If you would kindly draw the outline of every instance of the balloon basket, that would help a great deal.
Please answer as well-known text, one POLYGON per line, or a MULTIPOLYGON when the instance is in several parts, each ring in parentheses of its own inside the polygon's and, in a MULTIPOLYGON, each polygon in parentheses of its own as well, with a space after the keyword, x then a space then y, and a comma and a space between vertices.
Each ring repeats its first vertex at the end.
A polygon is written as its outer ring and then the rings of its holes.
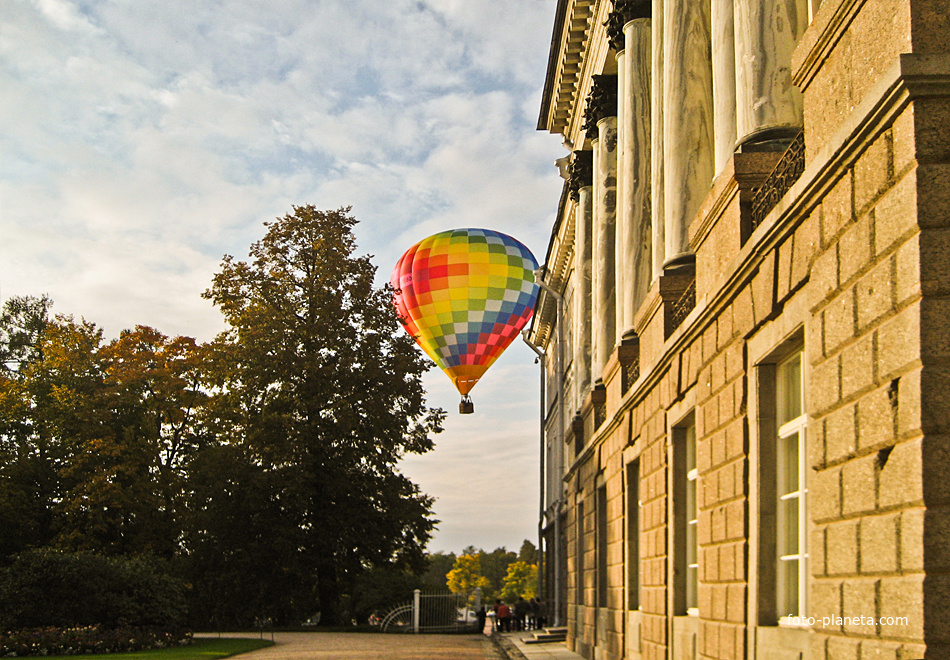
POLYGON ((470 414, 474 413, 474 405, 471 399, 468 395, 464 395, 459 405, 459 414, 470 414))

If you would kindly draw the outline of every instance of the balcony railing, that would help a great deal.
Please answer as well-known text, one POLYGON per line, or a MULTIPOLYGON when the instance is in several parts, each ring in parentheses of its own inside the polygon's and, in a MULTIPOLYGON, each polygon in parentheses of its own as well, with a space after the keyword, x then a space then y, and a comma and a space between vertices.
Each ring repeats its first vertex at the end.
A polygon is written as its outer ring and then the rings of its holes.
POLYGON ((792 141, 762 186, 754 193, 751 211, 751 230, 754 231, 800 177, 805 167, 805 148, 804 131, 800 131, 792 141))
POLYGON ((671 322, 672 328, 678 328, 696 305, 696 291, 695 280, 693 280, 686 289, 677 301, 673 304, 671 312, 671 322))

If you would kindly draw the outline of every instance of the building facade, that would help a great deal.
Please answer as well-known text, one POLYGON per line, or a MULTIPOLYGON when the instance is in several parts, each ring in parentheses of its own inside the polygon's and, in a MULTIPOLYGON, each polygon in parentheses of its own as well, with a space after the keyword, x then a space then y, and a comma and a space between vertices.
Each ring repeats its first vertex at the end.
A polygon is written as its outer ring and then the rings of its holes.
POLYGON ((558 0, 539 128, 561 136, 568 151, 557 164, 565 183, 542 274, 545 286, 529 338, 545 349, 544 593, 554 619, 568 627, 568 646, 587 658, 765 658, 781 660, 950 658, 950 44, 950 0, 558 0))

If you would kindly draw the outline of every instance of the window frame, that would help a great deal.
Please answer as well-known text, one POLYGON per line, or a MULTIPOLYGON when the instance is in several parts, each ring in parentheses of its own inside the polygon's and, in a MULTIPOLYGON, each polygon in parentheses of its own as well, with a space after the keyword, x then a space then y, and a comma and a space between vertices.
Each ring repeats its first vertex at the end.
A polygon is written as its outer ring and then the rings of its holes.
POLYGON ((675 616, 698 617, 699 567, 698 516, 699 477, 696 461, 698 440, 696 435, 695 412, 691 411, 672 427, 673 441, 673 558, 674 571, 673 608, 675 616))
POLYGON ((799 347, 777 363, 775 369, 775 416, 777 428, 775 435, 775 469, 776 499, 775 605, 779 626, 789 626, 807 616, 807 588, 809 555, 808 544, 808 483, 806 435, 807 431, 807 410, 805 396, 804 365, 804 350, 799 347), (790 593, 789 574, 785 567, 788 562, 796 562, 794 593, 790 593), (796 501, 793 530, 786 519, 791 509, 786 503, 796 501), (790 411, 787 404, 791 399, 794 395, 794 405, 790 411), (797 392, 790 392, 789 387, 797 387, 797 392), (794 473, 794 487, 789 483, 794 473), (794 465, 789 465, 792 460, 794 446, 794 465), (794 375, 788 370, 793 368, 797 371, 794 375), (790 531, 794 532, 794 538, 789 538, 790 531))

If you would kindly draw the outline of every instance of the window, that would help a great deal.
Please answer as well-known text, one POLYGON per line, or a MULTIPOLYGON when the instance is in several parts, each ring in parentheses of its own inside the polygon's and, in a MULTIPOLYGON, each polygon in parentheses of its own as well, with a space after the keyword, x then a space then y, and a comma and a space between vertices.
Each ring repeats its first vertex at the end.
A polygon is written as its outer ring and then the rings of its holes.
POLYGON ((627 577, 628 609, 635 610, 640 608, 639 575, 640 560, 639 551, 639 459, 627 464, 627 475, 626 479, 627 493, 627 537, 628 541, 627 570, 627 577))
POLYGON ((607 490, 606 486, 602 486, 597 489, 597 516, 596 520, 597 528, 596 532, 597 552, 597 607, 608 607, 608 591, 609 587, 608 580, 608 521, 607 490))
POLYGON ((577 504, 576 534, 575 541, 575 559, 576 575, 575 579, 576 589, 576 603, 579 605, 585 605, 585 545, 584 528, 585 509, 584 502, 582 501, 577 504))
POLYGON ((807 536, 807 482, 805 438, 806 422, 802 368, 803 354, 799 351, 777 365, 775 372, 776 416, 777 433, 776 444, 776 553, 777 557, 776 578, 777 611, 781 622, 787 622, 788 617, 801 617, 806 615, 806 595, 808 563, 807 536))
POLYGON ((690 424, 685 430, 686 514, 685 528, 686 554, 686 578, 685 583, 687 612, 692 615, 698 614, 698 536, 697 532, 698 518, 697 493, 698 472, 696 465, 696 433, 695 424, 690 424))
POLYGON ((674 489, 673 493, 674 507, 674 608, 677 615, 698 615, 698 500, 697 496, 698 476, 696 461, 696 429, 692 415, 673 430, 674 489))

